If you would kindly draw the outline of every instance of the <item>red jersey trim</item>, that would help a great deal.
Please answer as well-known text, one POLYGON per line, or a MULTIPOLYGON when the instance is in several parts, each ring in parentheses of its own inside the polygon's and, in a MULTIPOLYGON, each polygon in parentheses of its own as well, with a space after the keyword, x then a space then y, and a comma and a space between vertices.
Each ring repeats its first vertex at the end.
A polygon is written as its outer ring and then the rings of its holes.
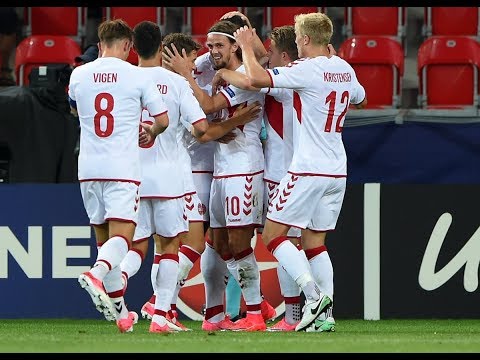
POLYGON ((167 113, 169 111, 167 110, 159 114, 153 115, 150 116, 152 117, 160 116, 167 113))
POLYGON ((263 181, 269 183, 276 184, 274 185, 279 185, 280 182, 275 181, 267 179, 268 178, 264 178, 263 181))
POLYGON ((325 177, 342 178, 347 177, 347 175, 339 174, 331 174, 313 173, 299 173, 288 171, 290 174, 298 176, 318 176, 325 177))
POLYGON ((168 197, 170 196, 140 196, 140 199, 153 199, 166 200, 170 200, 175 199, 182 198, 186 195, 183 194, 182 195, 174 196, 168 197))
POLYGON ((251 173, 236 174, 226 175, 215 175, 214 174, 213 179, 218 179, 234 177, 245 176, 252 176, 260 174, 264 172, 264 170, 262 170, 257 172, 251 173))
POLYGON ((213 171, 209 171, 195 170, 196 171, 192 170, 192 174, 213 174, 213 171))
POLYGON ((115 182, 126 182, 133 183, 137 185, 140 185, 141 182, 140 181, 125 179, 109 179, 97 178, 94 178, 90 179, 82 179, 78 181, 81 182, 93 181, 102 182, 108 182, 106 181, 115 182))
MULTIPOLYGON (((270 88, 275 87, 274 84, 273 78, 271 74, 268 70, 265 70, 269 76, 271 82, 271 86, 268 87, 270 88)), ((267 95, 269 91, 270 93, 270 89, 267 93, 267 95)))
POLYGON ((202 121, 205 120, 205 121, 208 119, 204 118, 202 118, 192 123, 192 125, 198 124, 197 123, 202 121))

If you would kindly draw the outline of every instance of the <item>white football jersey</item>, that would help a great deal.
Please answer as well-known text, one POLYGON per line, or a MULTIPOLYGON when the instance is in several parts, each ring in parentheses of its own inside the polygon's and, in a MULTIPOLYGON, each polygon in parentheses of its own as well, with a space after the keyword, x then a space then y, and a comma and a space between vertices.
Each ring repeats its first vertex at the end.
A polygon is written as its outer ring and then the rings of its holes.
MULTIPOLYGON (((193 136, 187 128, 183 133, 183 137, 182 140, 186 148, 191 159, 191 171, 208 172, 213 172, 214 165, 213 163, 215 146, 215 142, 199 143, 193 136)), ((212 95, 212 88, 211 83, 216 72, 213 66, 209 52, 208 52, 198 57, 195 61, 196 68, 192 75, 201 89, 205 91, 210 95, 212 95)), ((219 112, 212 114, 208 114, 207 119, 209 122, 219 116, 219 112)))
MULTIPOLYGON (((183 182, 178 180, 183 179, 183 158, 179 155, 184 150, 183 145, 178 140, 178 134, 183 128, 180 122, 180 117, 190 124, 200 121, 206 118, 204 113, 194 95, 193 91, 185 78, 173 72, 158 66, 159 67, 140 67, 143 71, 154 81, 168 108, 169 120, 169 127, 157 137, 154 144, 143 147, 140 153, 142 168, 142 183, 140 187, 140 197, 171 198, 184 196, 185 192, 183 182)), ((144 110, 142 116, 142 121, 152 123, 154 119, 150 117, 148 111, 144 110)))
MULTIPOLYGON (((260 137, 263 115, 261 111, 254 120, 241 127, 237 127, 234 131, 236 138, 227 144, 217 143, 214 160, 215 163, 214 176, 224 176, 231 175, 248 174, 264 170, 264 157, 260 137)), ((265 95, 261 92, 244 90, 229 84, 227 87, 221 89, 220 93, 226 98, 228 105, 227 111, 228 117, 232 116, 237 106, 247 101, 247 106, 253 102, 258 101, 263 108, 265 95)), ((235 70, 245 74, 244 64, 235 70)))
POLYGON ((267 70, 272 80, 272 87, 277 87, 294 89, 294 107, 299 115, 299 119, 301 123, 297 145, 288 171, 295 174, 307 174, 333 176, 346 176, 346 155, 342 139, 342 131, 346 113, 350 103, 357 104, 363 101, 365 97, 365 90, 360 84, 352 67, 344 60, 337 56, 328 57, 324 56, 320 56, 313 58, 307 58, 299 59, 285 66, 267 70))
POLYGON ((279 183, 282 178, 286 174, 291 162, 293 154, 295 127, 300 126, 293 105, 293 90, 282 88, 268 88, 261 91, 267 94, 265 98, 265 108, 264 117, 267 134, 267 139, 264 150, 265 162, 265 168, 264 179, 270 182, 279 183))
POLYGON ((134 65, 115 57, 102 57, 74 69, 71 75, 68 94, 71 99, 76 103, 81 129, 80 140, 80 151, 78 161, 78 180, 112 180, 141 181, 141 174, 139 156, 139 125, 141 117, 142 108, 146 108, 152 114, 156 116, 166 112, 167 108, 154 82, 134 65))

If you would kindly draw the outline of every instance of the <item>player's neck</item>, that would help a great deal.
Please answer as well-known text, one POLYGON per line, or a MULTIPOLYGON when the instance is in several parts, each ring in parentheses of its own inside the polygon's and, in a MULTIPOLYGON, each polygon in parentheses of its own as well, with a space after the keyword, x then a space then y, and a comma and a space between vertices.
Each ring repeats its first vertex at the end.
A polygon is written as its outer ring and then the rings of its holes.
POLYGON ((140 57, 139 58, 138 66, 141 67, 154 67, 159 66, 161 65, 160 56, 155 56, 155 57, 148 59, 144 59, 140 57))
POLYGON ((329 52, 328 47, 320 45, 316 46, 312 46, 306 49, 304 49, 303 56, 303 57, 310 58, 314 58, 320 56, 324 56, 331 57, 330 53, 329 52))
POLYGON ((238 59, 236 55, 232 57, 231 58, 227 66, 226 65, 226 69, 234 71, 239 68, 242 64, 242 61, 239 59, 238 59))

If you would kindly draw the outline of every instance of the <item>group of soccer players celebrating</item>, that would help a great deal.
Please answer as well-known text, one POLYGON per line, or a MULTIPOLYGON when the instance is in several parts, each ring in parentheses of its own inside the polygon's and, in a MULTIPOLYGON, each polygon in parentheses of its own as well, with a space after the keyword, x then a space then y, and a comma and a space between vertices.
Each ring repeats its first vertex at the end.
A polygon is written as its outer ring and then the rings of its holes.
POLYGON ((132 331, 139 315, 127 309, 124 298, 129 279, 137 273, 148 250, 148 240, 153 234, 155 255, 151 270, 152 296, 141 309, 142 315, 151 319, 150 332, 189 331, 179 320, 176 305, 178 293, 198 259, 204 281, 206 306, 202 329, 206 331, 300 331, 315 332, 334 331, 333 304, 333 268, 325 243, 326 233, 334 229, 341 209, 346 185, 346 156, 341 137, 343 123, 350 104, 360 108, 366 104, 366 95, 351 66, 336 55, 330 42, 333 32, 332 21, 323 12, 295 15, 294 26, 281 26, 270 31, 268 50, 244 14, 230 11, 209 28, 206 42, 209 52, 196 56, 201 47, 189 34, 173 33, 163 37, 157 24, 145 20, 131 28, 121 19, 105 21, 98 27, 100 58, 74 69, 70 79, 69 100, 73 111, 78 114, 81 128, 78 173, 83 202, 96 236, 98 252, 96 261, 90 270, 79 276, 79 283, 89 294, 96 308, 122 332, 132 331), (276 317, 276 312, 262 295, 259 270, 251 243, 255 231, 262 234, 263 243, 278 261, 278 279, 285 302, 285 314, 279 322, 267 328, 266 322, 276 317), (225 311, 224 296, 229 273, 239 282, 246 307, 246 316, 233 322, 225 311), (126 62, 132 45, 138 56, 138 67, 126 62), (263 121, 268 137, 263 147, 260 137, 263 121), (301 291, 305 300, 302 308, 301 291))

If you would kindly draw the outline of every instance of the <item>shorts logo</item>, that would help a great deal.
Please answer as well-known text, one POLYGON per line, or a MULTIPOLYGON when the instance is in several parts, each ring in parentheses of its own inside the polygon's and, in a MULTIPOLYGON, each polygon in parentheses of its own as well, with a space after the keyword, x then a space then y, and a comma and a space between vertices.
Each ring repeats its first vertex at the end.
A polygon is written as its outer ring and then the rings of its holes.
POLYGON ((225 90, 231 98, 235 97, 235 93, 234 92, 230 87, 226 87, 225 90))
POLYGON ((200 215, 204 215, 206 212, 206 206, 204 204, 200 203, 198 205, 198 212, 200 215))
POLYGON ((276 68, 275 67, 272 71, 274 75, 278 75, 279 74, 279 70, 276 68))

